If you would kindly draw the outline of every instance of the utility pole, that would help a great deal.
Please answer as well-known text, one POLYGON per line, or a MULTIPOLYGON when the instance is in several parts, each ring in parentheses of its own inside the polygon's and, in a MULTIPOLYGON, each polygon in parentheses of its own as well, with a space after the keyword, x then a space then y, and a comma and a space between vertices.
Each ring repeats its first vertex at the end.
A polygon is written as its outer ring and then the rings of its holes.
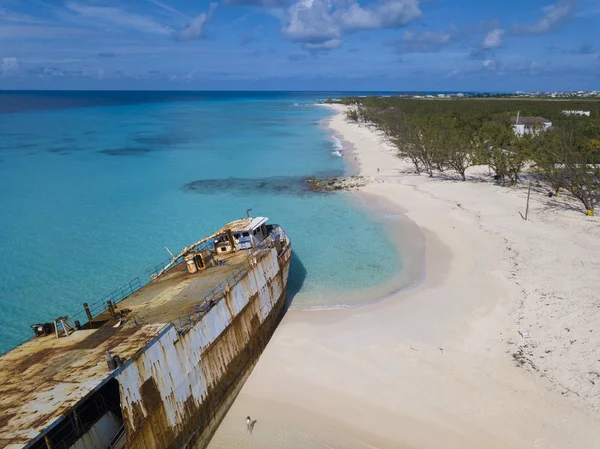
POLYGON ((530 179, 529 184, 527 198, 525 216, 525 221, 529 220, 528 219, 528 213, 530 197, 531 187, 531 181, 530 179))

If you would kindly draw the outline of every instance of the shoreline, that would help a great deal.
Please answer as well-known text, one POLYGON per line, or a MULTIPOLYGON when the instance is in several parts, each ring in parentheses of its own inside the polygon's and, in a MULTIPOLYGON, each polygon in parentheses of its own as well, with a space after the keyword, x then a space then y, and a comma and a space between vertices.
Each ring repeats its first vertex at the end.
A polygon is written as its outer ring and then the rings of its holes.
MULTIPOLYGON (((308 301, 307 297, 313 298, 310 304, 294 305, 294 301, 290 304, 289 311, 314 311, 348 309, 353 309, 387 300, 399 293, 413 289, 424 281, 426 269, 423 248, 425 239, 419 227, 405 216, 404 211, 382 197, 364 192, 360 188, 349 191, 336 192, 335 194, 344 195, 354 207, 366 213, 370 219, 380 225, 394 248, 399 266, 397 272, 378 284, 360 288, 355 291, 345 291, 339 292, 334 288, 299 293, 301 303, 308 301), (417 267, 413 262, 418 259, 417 267)), ((329 139, 333 139, 342 146, 340 156, 345 162, 344 177, 361 176, 361 168, 358 162, 358 153, 351 142, 345 140, 342 134, 331 129, 330 125, 334 115, 321 119, 318 126, 327 133, 329 139)))
MULTIPOLYGON (((348 196, 354 205, 365 212, 374 221, 382 226, 388 238, 393 245, 400 264, 398 272, 387 280, 376 285, 363 288, 353 293, 345 292, 339 295, 340 304, 307 306, 289 307, 293 311, 307 310, 314 311, 344 309, 351 309, 373 304, 390 299, 395 295, 414 289, 426 279, 426 266, 424 258, 424 251, 425 239, 419 227, 411 220, 406 217, 405 211, 384 197, 357 188, 350 191, 337 193, 348 196), (416 258, 418 262, 416 267, 414 263, 416 258)), ((332 128, 331 124, 336 114, 321 120, 319 126, 328 133, 330 137, 342 145, 341 154, 345 164, 344 177, 363 176, 359 159, 360 155, 353 143, 345 139, 343 133, 332 128)), ((374 182, 370 178, 367 183, 374 182)), ((322 293, 316 297, 323 297, 322 293)))
MULTIPOLYGON (((380 224, 394 248, 399 263, 398 272, 384 281, 372 286, 364 287, 350 292, 346 291, 336 292, 335 289, 310 292, 303 294, 313 297, 316 305, 302 305, 294 306, 293 301, 289 307, 289 311, 317 311, 359 308, 390 299, 396 295, 417 288, 426 278, 427 269, 424 256, 426 239, 419 227, 396 209, 395 213, 391 216, 392 204, 373 194, 360 191, 342 192, 338 194, 348 195, 354 207, 358 208, 366 213, 370 219, 380 224), (375 198, 377 205, 371 204, 375 198)), ((301 299, 306 302, 306 297, 301 299)))
MULTIPOLYGON (((393 152, 373 129, 346 122, 338 106, 328 125, 354 145, 361 171, 369 183, 360 190, 368 202, 378 198, 393 212, 402 213, 423 232, 426 273, 423 282, 406 291, 396 292, 389 299, 349 309, 289 310, 211 443, 210 448, 288 447, 293 448, 444 448, 457 449, 593 448, 600 439, 600 383, 587 378, 589 372, 596 372, 600 358, 600 318, 593 290, 586 285, 600 263, 600 228, 598 219, 587 220, 575 212, 547 206, 542 193, 536 193, 530 208, 531 221, 525 222, 517 215, 525 200, 523 188, 500 188, 487 183, 465 183, 408 174, 411 166, 394 157, 393 152), (248 414, 259 420, 252 436, 245 433, 244 420, 248 414), (531 330, 532 339, 521 339, 518 329, 531 330)), ((468 175, 479 176, 476 167, 468 175)))

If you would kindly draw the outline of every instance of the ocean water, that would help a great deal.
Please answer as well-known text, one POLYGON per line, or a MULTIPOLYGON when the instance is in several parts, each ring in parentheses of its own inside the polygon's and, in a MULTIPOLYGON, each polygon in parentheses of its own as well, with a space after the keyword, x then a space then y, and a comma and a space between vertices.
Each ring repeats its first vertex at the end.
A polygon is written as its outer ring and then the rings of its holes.
POLYGON ((313 104, 317 98, 327 98, 326 94, 261 93, 177 95, 157 94, 135 95, 126 101, 113 92, 109 98, 87 93, 24 94, 0 93, 0 104, 6 105, 0 119, 0 353, 32 335, 28 325, 79 311, 83 302, 93 302, 136 276, 148 280, 148 269, 169 257, 165 246, 175 253, 187 244, 217 229, 228 221, 243 217, 246 209, 282 225, 291 236, 295 255, 290 280, 292 307, 344 305, 346 296, 386 281, 401 269, 401 259, 386 233, 384 224, 375 220, 347 194, 320 194, 307 191, 303 179, 307 176, 339 174, 346 170, 341 144, 318 125, 330 112, 313 104))

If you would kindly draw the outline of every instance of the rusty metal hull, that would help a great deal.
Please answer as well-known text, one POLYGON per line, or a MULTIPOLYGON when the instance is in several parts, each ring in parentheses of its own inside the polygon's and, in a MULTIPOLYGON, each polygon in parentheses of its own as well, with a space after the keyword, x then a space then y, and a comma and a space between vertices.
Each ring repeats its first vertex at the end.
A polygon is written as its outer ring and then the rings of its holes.
POLYGON ((178 448, 189 447, 202 448, 206 446, 266 345, 279 321, 284 303, 291 255, 291 246, 287 245, 279 255, 274 247, 256 261, 240 281, 199 321, 182 333, 172 325, 163 330, 151 345, 131 359, 116 376, 119 386, 126 438, 128 448, 178 448))

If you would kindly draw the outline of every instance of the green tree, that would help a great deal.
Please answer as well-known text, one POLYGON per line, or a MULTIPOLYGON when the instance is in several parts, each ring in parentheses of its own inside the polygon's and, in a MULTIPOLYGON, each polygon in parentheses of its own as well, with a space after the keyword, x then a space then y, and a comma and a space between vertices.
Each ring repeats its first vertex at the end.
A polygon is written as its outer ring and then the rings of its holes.
POLYGON ((346 118, 354 122, 358 122, 359 120, 359 114, 357 108, 351 107, 345 111, 346 118))
POLYGON ((476 160, 476 154, 475 149, 476 147, 477 125, 475 121, 454 116, 446 120, 447 124, 445 128, 447 131, 445 138, 447 143, 446 162, 449 168, 453 169, 460 175, 462 180, 466 182, 466 170, 474 164, 476 160))
POLYGON ((546 181, 557 191, 562 186, 580 200, 589 215, 593 215, 600 196, 600 149, 596 145, 596 140, 600 130, 597 122, 575 117, 571 117, 557 124, 540 136, 540 145, 535 156, 538 169, 546 181))

